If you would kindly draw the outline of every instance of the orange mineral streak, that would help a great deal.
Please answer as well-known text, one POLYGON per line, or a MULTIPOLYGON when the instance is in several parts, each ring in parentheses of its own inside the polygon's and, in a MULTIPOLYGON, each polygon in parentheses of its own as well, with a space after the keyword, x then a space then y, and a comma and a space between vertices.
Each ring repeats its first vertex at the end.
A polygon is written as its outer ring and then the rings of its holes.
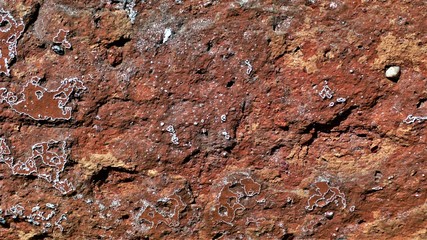
POLYGON ((66 120, 70 119, 72 108, 66 106, 73 91, 80 89, 85 89, 82 82, 75 78, 67 79, 63 80, 60 87, 54 90, 49 90, 43 87, 38 84, 39 78, 35 77, 25 85, 23 90, 16 97, 16 101, 10 100, 10 96, 6 100, 14 111, 28 116, 36 120, 60 120, 58 119, 66 120))
POLYGON ((24 25, 22 21, 18 22, 13 18, 9 12, 0 9, 0 72, 5 73, 3 74, 9 75, 10 72, 9 67, 9 63, 11 59, 15 57, 17 53, 16 48, 17 41, 22 34, 24 29, 24 25))

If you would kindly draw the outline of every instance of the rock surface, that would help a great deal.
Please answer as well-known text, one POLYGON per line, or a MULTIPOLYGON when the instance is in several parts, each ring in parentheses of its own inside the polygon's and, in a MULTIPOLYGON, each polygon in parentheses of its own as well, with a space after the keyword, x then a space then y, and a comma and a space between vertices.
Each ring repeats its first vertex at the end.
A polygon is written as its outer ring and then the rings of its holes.
POLYGON ((426 1, 375 0, 341 1, 299 0, 170 1, 110 0, 2 0, 0 4, 1 53, 0 76, 1 123, 0 142, 0 239, 427 239, 427 150, 426 145, 427 93, 426 1), (384 68, 394 65, 402 67, 398 83, 384 77, 384 68))

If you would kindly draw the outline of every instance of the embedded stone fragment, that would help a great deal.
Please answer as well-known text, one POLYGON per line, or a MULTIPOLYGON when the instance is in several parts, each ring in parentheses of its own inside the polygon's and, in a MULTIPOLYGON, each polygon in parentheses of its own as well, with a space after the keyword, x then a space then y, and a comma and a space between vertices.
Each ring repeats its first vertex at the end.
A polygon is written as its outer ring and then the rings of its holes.
POLYGON ((393 80, 398 80, 398 79, 400 76, 400 67, 398 66, 390 66, 392 67, 388 67, 385 73, 386 78, 393 80))

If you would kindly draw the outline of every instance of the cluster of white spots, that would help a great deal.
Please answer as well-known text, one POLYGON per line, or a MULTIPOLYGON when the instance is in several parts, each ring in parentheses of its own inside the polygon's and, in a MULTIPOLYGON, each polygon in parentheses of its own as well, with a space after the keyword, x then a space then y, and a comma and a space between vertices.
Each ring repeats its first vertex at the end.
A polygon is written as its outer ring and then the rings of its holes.
POLYGON ((134 9, 136 5, 136 1, 134 0, 107 0, 107 4, 110 6, 112 6, 116 9, 118 9, 125 10, 129 18, 131 23, 134 24, 138 12, 134 9))
POLYGON ((223 135, 225 139, 228 140, 231 138, 231 137, 227 131, 225 130, 224 129, 221 133, 222 137, 223 135))
MULTIPOLYGON (((334 93, 330 87, 328 86, 328 82, 326 81, 324 81, 324 85, 322 89, 319 93, 319 95, 323 100, 328 99, 332 99, 334 95, 334 93)), ((328 105, 329 107, 333 107, 337 103, 339 104, 344 103, 348 100, 347 99, 342 97, 339 97, 335 100, 337 101, 331 101, 328 105)))
POLYGON ((59 212, 56 205, 51 203, 46 203, 44 207, 38 204, 30 208, 31 209, 30 213, 26 214, 27 211, 25 209, 20 203, 14 205, 9 208, 4 212, 0 209, 0 215, 3 215, 0 218, 2 224, 6 224, 6 219, 9 217, 13 219, 23 219, 27 222, 35 226, 43 226, 43 232, 46 232, 54 226, 55 226, 62 231, 64 230, 61 223, 67 219, 64 213, 55 220, 53 219, 57 216, 59 212))
POLYGON ((171 142, 176 145, 180 144, 179 143, 179 138, 178 138, 175 130, 173 126, 171 125, 169 125, 166 129, 166 131, 170 133, 171 135, 171 142))
POLYGON ((116 208, 120 206, 121 206, 120 199, 115 199, 111 202, 110 207, 112 208, 116 208))
POLYGON ((213 217, 215 221, 219 222, 223 222, 227 224, 232 225, 237 211, 244 211, 246 208, 243 201, 241 201, 242 198, 246 199, 260 194, 261 190, 261 185, 253 180, 253 178, 247 173, 234 173, 226 178, 222 181, 224 185, 219 193, 216 197, 216 205, 212 206, 211 210, 213 213, 213 217))
POLYGON ((24 215, 23 210, 24 212, 24 207, 19 204, 17 204, 13 206, 6 210, 5 214, 6 216, 10 216, 14 219, 15 219, 24 215))
POLYGON ((130 20, 130 21, 133 25, 135 23, 136 15, 137 17, 137 12, 134 8, 136 5, 135 0, 131 0, 133 1, 129 1, 125 3, 125 9, 128 14, 128 16, 130 20))
POLYGON ((330 99, 332 98, 334 93, 328 85, 328 82, 326 81, 325 80, 324 85, 322 89, 319 93, 319 96, 323 99, 330 99))

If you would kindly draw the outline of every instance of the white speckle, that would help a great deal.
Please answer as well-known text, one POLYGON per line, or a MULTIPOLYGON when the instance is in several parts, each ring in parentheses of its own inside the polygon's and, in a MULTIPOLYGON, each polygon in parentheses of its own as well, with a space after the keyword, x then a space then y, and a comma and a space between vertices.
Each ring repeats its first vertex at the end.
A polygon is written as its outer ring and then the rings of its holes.
POLYGON ((110 203, 110 207, 115 208, 121 206, 120 201, 121 200, 113 200, 111 204, 110 203))
POLYGON ((328 85, 328 83, 326 80, 322 89, 319 93, 319 97, 320 95, 322 99, 330 99, 332 98, 334 93, 328 85))
POLYGON ((98 207, 99 205, 99 210, 101 211, 105 210, 105 206, 103 204, 99 203, 98 207))
POLYGON ((40 207, 38 205, 32 208, 32 213, 39 211, 40 207))
POLYGON ((227 117, 224 113, 222 116, 221 114, 220 120, 221 118, 221 122, 226 122, 227 118, 227 117))
POLYGON ((171 125, 170 125, 166 128, 166 132, 167 131, 170 133, 175 133, 174 127, 171 125))
POLYGON ((253 68, 249 60, 245 60, 245 65, 246 63, 247 67, 246 73, 249 75, 250 75, 253 69, 253 68))
POLYGON ((343 98, 341 97, 336 100, 338 103, 342 103, 346 102, 346 98, 343 98))
POLYGON ((173 134, 171 138, 171 142, 176 145, 180 144, 179 143, 179 139, 176 134, 173 134))
POLYGON ((231 138, 229 134, 227 134, 229 133, 224 130, 221 134, 223 135, 226 140, 229 140, 231 138))
POLYGON ((334 212, 330 211, 326 212, 325 211, 324 216, 328 219, 332 219, 334 215, 334 212))
POLYGON ((51 209, 55 209, 56 208, 55 204, 50 203, 46 203, 46 207, 51 209))
POLYGON ((380 186, 376 186, 372 188, 372 190, 377 191, 379 191, 383 189, 384 188, 380 186))
POLYGON ((166 28, 164 31, 163 43, 167 42, 172 34, 172 30, 170 28, 166 28))

